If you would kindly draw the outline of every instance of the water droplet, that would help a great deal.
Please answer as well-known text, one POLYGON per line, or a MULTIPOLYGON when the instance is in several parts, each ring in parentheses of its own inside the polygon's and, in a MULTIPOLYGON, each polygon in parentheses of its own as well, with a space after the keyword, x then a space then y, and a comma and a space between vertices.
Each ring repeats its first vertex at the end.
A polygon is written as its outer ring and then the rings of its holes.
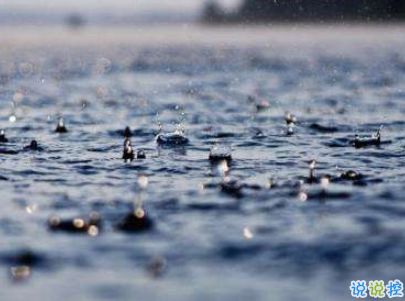
POLYGON ((23 93, 19 92, 15 92, 13 96, 13 100, 14 104, 13 102, 12 105, 14 108, 15 106, 15 102, 20 102, 23 98, 24 97, 23 93))
POLYGON ((217 166, 217 170, 219 174, 223 177, 225 177, 228 171, 229 171, 229 167, 227 161, 225 160, 223 160, 219 162, 217 166))
POLYGON ((309 163, 309 168, 313 170, 315 168, 316 162, 315 160, 311 160, 309 163))
POLYGON ((31 204, 33 205, 26 206, 26 208, 25 208, 27 213, 29 214, 33 214, 37 209, 37 205, 35 204, 31 204))
POLYGON ((91 225, 88 230, 87 232, 90 236, 94 237, 98 235, 99 234, 99 230, 97 226, 93 225, 91 225))
POLYGON ((134 213, 137 218, 143 218, 145 215, 145 210, 144 212, 143 208, 139 207, 136 209, 135 209, 134 213))
POLYGON ((140 175, 138 178, 138 184, 141 189, 145 189, 148 185, 148 177, 143 175, 140 175))
POLYGON ((199 183, 198 186, 198 192, 201 193, 201 194, 205 192, 205 187, 204 183, 199 183))
POLYGON ((300 192, 298 195, 298 199, 303 202, 307 201, 308 197, 308 195, 304 192, 300 192))
POLYGON ((326 188, 330 183, 330 182, 329 178, 325 177, 322 177, 320 183, 323 188, 326 188))
POLYGON ((83 228, 85 224, 84 220, 80 218, 75 218, 73 221, 73 225, 77 228, 83 228))
POLYGON ((249 240, 253 238, 253 234, 249 228, 247 227, 246 226, 243 230, 243 235, 245 239, 249 240))

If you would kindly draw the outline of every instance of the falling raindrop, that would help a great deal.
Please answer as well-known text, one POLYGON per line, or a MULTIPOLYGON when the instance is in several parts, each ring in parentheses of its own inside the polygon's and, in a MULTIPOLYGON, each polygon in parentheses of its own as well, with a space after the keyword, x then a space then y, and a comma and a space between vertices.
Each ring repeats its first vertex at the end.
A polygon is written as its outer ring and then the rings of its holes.
POLYGON ((148 177, 144 175, 140 175, 139 177, 138 175, 138 181, 137 179, 138 186, 142 189, 146 189, 148 185, 148 177))
POLYGON ((243 234, 244 238, 248 240, 252 239, 254 235, 253 234, 249 228, 247 227, 246 226, 243 230, 243 234))

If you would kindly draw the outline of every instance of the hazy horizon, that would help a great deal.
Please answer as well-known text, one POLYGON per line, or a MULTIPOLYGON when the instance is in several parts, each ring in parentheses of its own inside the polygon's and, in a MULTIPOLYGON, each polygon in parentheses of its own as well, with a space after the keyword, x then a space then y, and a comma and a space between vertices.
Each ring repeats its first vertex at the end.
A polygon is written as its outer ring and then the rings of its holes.
MULTIPOLYGON (((69 14, 77 14, 83 16, 86 21, 91 24, 108 23, 169 22, 188 22, 197 20, 202 10, 203 6, 208 0, 179 0, 175 1, 165 0, 119 0, 115 1, 107 0, 73 0, 68 2, 61 0, 44 0, 33 2, 29 0, 18 0, 10 1, 0 0, 0 23, 16 25, 21 24, 37 24, 62 23, 69 14)), ((230 10, 237 7, 241 0, 218 0, 222 7, 230 10)))
MULTIPOLYGON (((68 2, 61 0, 44 0, 33 2, 29 0, 13 0, 13 2, 2 0, 0 0, 0 10, 4 12, 5 10, 12 11, 16 13, 21 12, 64 12, 71 11, 87 13, 90 12, 130 13, 161 12, 165 12, 169 13, 173 12, 178 13, 197 13, 208 0, 179 0, 175 1, 165 0, 119 0, 115 1, 107 0, 73 0, 68 2)), ((240 2, 240 0, 218 0, 217 2, 226 8, 232 8, 237 6, 240 2)))

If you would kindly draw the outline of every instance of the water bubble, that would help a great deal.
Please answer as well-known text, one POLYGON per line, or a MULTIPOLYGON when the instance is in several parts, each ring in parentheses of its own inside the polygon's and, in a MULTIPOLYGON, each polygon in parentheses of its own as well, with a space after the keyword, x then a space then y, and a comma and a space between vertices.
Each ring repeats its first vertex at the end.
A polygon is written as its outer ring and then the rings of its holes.
POLYGON ((135 209, 134 214, 137 218, 143 218, 145 216, 145 212, 142 207, 139 207, 135 209))
POLYGON ((308 197, 307 193, 306 193, 302 191, 300 193, 299 191, 298 198, 301 202, 303 202, 307 201, 308 197))
POLYGON ((79 218, 75 218, 73 221, 73 225, 77 228, 83 228, 85 224, 85 221, 83 219, 79 218))
POLYGON ((99 234, 99 230, 97 226, 93 225, 91 225, 88 229, 87 233, 89 234, 87 235, 94 237, 98 235, 99 234))
POLYGON ((174 132, 161 134, 157 135, 156 140, 156 141, 159 145, 176 146, 185 145, 189 143, 189 139, 185 136, 183 131, 177 128, 174 132))

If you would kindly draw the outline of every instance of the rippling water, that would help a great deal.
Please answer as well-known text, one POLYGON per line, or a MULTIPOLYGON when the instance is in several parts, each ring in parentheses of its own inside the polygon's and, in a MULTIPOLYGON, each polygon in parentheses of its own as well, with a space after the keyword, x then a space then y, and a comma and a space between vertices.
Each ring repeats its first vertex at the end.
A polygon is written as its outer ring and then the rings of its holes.
POLYGON ((63 296, 81 300, 119 299, 208 300, 350 300, 349 284, 352 279, 405 279, 405 206, 403 198, 405 183, 405 79, 404 32, 403 27, 325 28, 200 28, 130 30, 70 32, 39 29, 3 29, 3 42, 0 51, 0 123, 9 141, 0 144, 1 175, 0 250, 0 300, 54 300, 63 296), (87 216, 97 211, 103 220, 97 236, 50 231, 47 222, 50 215, 68 219, 87 216), (141 233, 123 233, 115 227, 141 198, 154 227, 141 233), (155 138, 161 126, 164 133, 175 130, 180 124, 189 140, 188 145, 158 147, 155 138), (147 158, 126 163, 122 161, 123 131, 127 125, 133 130, 132 145, 135 150, 144 149, 147 158), (208 161, 209 151, 214 144, 233 151, 228 173, 208 161), (381 145, 355 149, 351 142, 356 134, 370 136, 383 124, 381 145), (316 159, 315 176, 329 174, 330 184, 305 184, 310 159, 316 159), (288 135, 283 116, 288 110, 298 118, 292 135, 288 135), (364 175, 360 181, 343 180, 338 177, 348 169, 364 175), (59 115, 64 117, 68 134, 54 133, 59 115), (15 267, 28 266, 30 275, 16 275, 15 267), (23 150, 35 138, 42 150, 23 150), (224 171, 228 182, 221 187, 224 171))

